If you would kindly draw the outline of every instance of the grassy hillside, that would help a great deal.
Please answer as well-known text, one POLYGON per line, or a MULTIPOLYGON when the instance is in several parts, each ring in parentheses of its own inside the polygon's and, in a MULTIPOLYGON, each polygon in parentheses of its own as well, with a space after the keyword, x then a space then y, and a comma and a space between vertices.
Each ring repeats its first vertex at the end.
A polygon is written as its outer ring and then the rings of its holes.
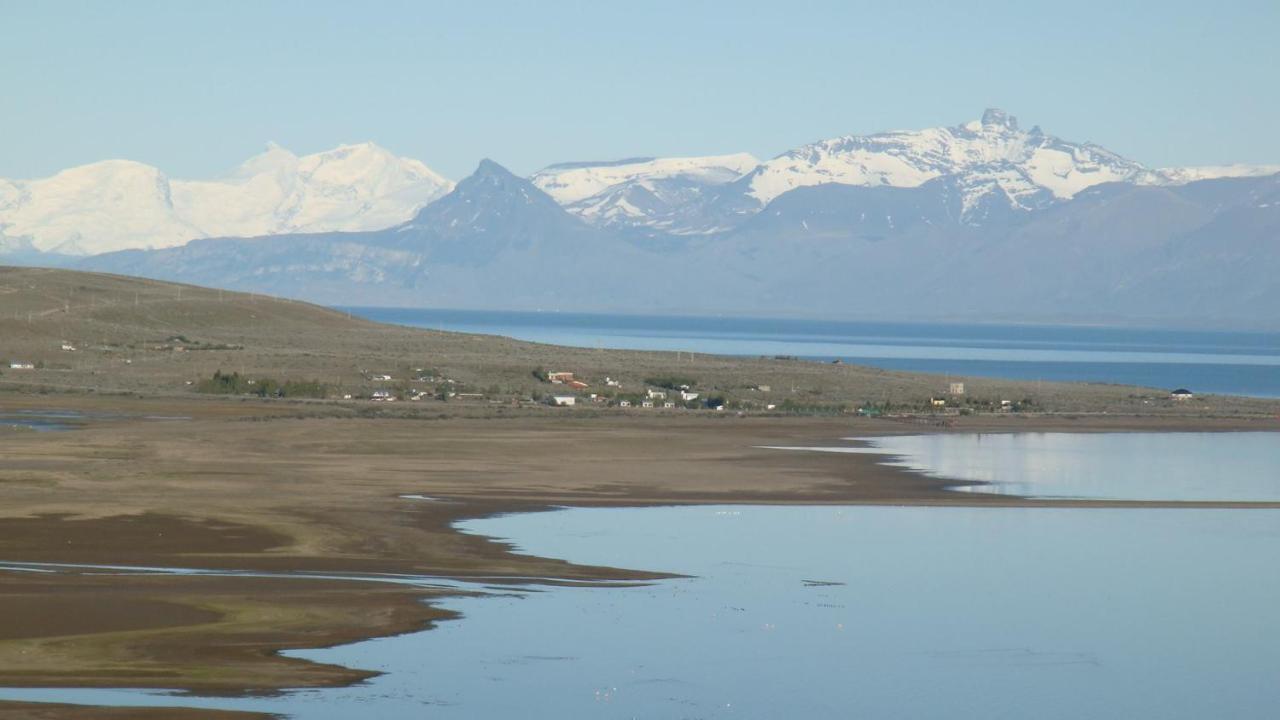
MULTIPOLYGON (((562 348, 496 337, 431 331, 374 323, 306 303, 127 277, 73 271, 0 267, 0 390, 185 395, 208 389, 214 372, 240 375, 233 392, 255 392, 264 382, 323 388, 328 400, 340 403, 348 393, 354 403, 380 389, 402 397, 416 390, 431 398, 411 404, 416 408, 441 406, 436 397, 454 393, 449 402, 467 406, 532 405, 528 400, 567 389, 536 379, 536 371, 570 371, 591 386, 577 393, 608 392, 620 398, 645 390, 647 378, 690 379, 702 396, 723 395, 733 410, 786 412, 846 412, 869 403, 889 403, 893 410, 922 411, 946 391, 948 378, 795 360, 730 358, 687 354, 562 348), (621 388, 605 387, 605 377, 621 381, 621 388), (30 369, 10 369, 14 362, 36 366, 30 369)), ((1276 403, 1234 398, 1200 398, 1190 403, 1173 403, 1164 391, 1095 384, 1036 383, 967 378, 965 397, 950 404, 981 412, 1002 400, 1017 401, 1030 411, 1201 414, 1275 414, 1276 403)), ((607 412, 645 412, 639 408, 615 408, 607 412)), ((559 412, 592 412, 582 407, 559 412)))

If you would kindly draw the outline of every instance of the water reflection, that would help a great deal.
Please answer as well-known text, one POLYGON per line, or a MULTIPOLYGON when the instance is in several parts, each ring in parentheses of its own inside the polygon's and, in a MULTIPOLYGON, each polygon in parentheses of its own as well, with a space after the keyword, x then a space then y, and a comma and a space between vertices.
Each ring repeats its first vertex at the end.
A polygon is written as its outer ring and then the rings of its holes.
POLYGON ((987 492, 1034 497, 1133 500, 1203 501, 1280 501, 1280 433, 1268 432, 1225 433, 965 433, 860 438, 870 449, 839 447, 809 449, 844 452, 874 452, 894 456, 887 463, 938 477, 990 484, 956 487, 958 491, 987 492))
MULTIPOLYGON (((427 632, 293 655, 388 672, 357 688, 298 692, 279 698, 182 698, 180 704, 283 712, 307 720, 360 717, 441 718, 689 717, 694 718, 860 717, 889 718, 1028 717, 1066 720, 1084 717, 1262 718, 1280 703, 1280 625, 1270 621, 1280 597, 1280 576, 1265 570, 1280 551, 1280 511, 933 508, 688 507, 632 509, 581 509, 502 517, 465 523, 466 531, 511 539, 525 552, 582 562, 684 573, 695 577, 630 588, 557 588, 515 596, 455 599, 447 604, 466 616, 427 632)), ((0 696, 83 702, 175 704, 172 697, 104 691, 4 690, 0 696)))

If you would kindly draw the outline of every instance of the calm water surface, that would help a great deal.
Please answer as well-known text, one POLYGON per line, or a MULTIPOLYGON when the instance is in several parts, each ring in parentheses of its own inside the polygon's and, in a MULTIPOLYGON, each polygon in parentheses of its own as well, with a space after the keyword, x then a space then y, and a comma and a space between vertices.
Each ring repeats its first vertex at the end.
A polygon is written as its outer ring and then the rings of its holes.
MULTIPOLYGON (((180 704, 275 711, 318 720, 358 717, 399 718, 1063 718, 1271 718, 1280 703, 1280 574, 1272 570, 1280 551, 1280 511, 894 507, 688 507, 628 509, 575 509, 464 522, 464 531, 509 539, 523 552, 586 563, 683 573, 694 576, 636 588, 543 588, 446 602, 466 616, 431 631, 293 655, 388 672, 363 686, 248 699, 169 698, 132 691, 3 690, 0 697, 124 704, 180 704)), ((1084 462, 1089 453, 1056 454, 1059 446, 1031 442, 994 445, 996 455, 1021 455, 1029 472, 1084 462)), ((1239 448, 1231 454, 1188 455, 1181 461, 1241 475, 1260 467, 1239 448)), ((1152 455, 1146 437, 1125 434, 1129 455, 1152 455)), ((1117 450, 1103 470, 1112 475, 1130 472, 1117 450)))
POLYGON ((690 352, 751 356, 792 356, 814 360, 836 359, 889 369, 1011 379, 1085 381, 1138 385, 1166 389, 1186 387, 1194 391, 1280 397, 1280 334, 1083 327, 850 322, 789 319, 656 316, 380 308, 344 308, 352 313, 378 321, 462 332, 495 334, 526 340, 567 346, 690 352))
POLYGON ((837 446, 804 448, 811 451, 884 454, 891 457, 884 462, 936 477, 986 483, 955 488, 967 492, 986 492, 1044 498, 1193 501, 1280 501, 1280 432, 1233 432, 1229 433, 969 433, 891 436, 857 439, 864 447, 837 446))

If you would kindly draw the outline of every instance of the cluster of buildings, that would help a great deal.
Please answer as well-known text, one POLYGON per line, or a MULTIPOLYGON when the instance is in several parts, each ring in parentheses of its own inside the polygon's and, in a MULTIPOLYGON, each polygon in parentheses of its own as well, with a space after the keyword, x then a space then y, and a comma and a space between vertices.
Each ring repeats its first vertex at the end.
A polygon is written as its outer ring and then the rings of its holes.
MULTIPOLYGON (((686 404, 697 400, 702 396, 686 385, 679 388, 670 390, 655 388, 647 388, 643 395, 635 395, 620 397, 613 393, 590 393, 585 396, 567 393, 554 393, 547 397, 548 404, 560 407, 574 406, 583 401, 598 405, 613 405, 620 408, 673 409, 680 407, 675 398, 686 404)), ((562 385, 575 390, 584 390, 589 388, 589 384, 577 378, 572 371, 546 372, 545 379, 552 384, 562 385)), ((622 383, 610 377, 605 377, 605 387, 617 390, 622 390, 622 383)), ((723 409, 723 402, 715 402, 714 409, 723 409)))

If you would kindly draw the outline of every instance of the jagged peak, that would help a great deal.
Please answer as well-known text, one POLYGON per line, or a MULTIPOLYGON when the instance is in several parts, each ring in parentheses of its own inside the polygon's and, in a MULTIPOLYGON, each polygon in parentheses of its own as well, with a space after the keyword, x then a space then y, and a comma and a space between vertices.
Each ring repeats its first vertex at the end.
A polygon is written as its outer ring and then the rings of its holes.
POLYGON ((987 108, 984 112, 981 118, 981 125, 985 128, 1002 128, 1009 131, 1018 131, 1018 122, 1016 117, 1001 109, 995 108, 987 108))

